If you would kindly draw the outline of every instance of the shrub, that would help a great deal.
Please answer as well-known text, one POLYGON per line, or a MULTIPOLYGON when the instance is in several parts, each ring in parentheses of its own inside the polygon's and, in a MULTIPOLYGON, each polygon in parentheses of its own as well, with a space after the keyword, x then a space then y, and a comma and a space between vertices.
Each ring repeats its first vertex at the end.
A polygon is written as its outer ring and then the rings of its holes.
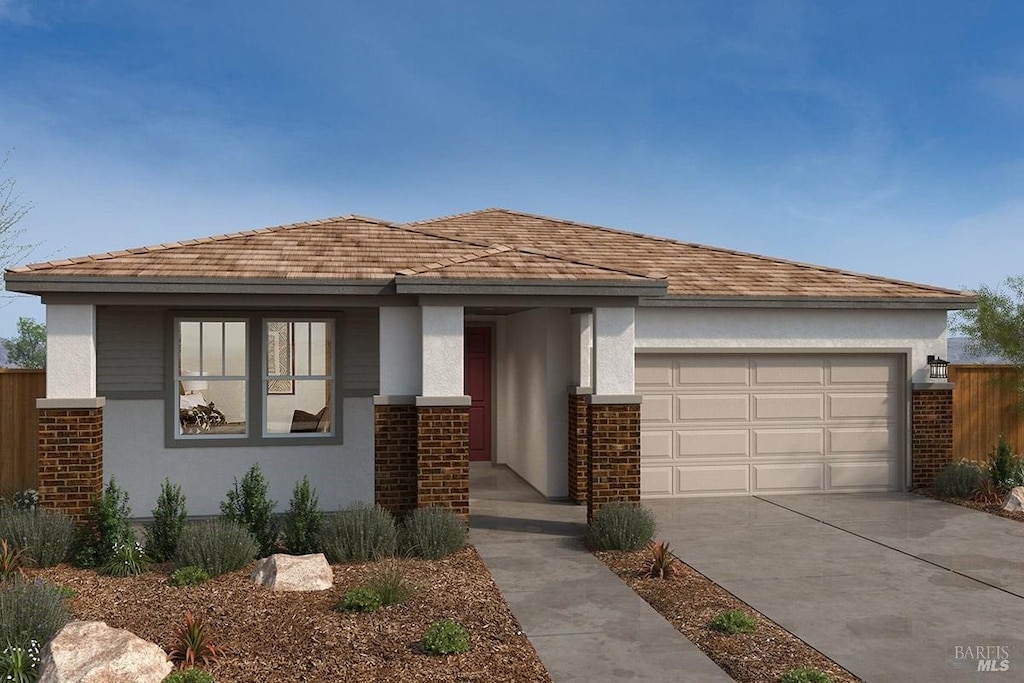
POLYGON ((214 678, 204 670, 193 667, 191 668, 183 669, 172 671, 168 676, 163 679, 162 683, 214 683, 214 678))
POLYGON ((1016 486, 1024 485, 1024 460, 1018 456, 1013 454, 1004 434, 1000 434, 997 446, 989 455, 988 475, 996 489, 1001 493, 1005 493, 1016 486))
POLYGON ((24 555, 23 551, 7 541, 7 539, 0 539, 0 579, 6 579, 16 574, 23 575, 23 567, 24 555))
POLYGON ((258 462, 248 470, 240 484, 236 478, 232 488, 227 491, 226 499, 219 504, 224 521, 237 523, 249 530, 256 540, 261 556, 271 554, 275 551, 277 532, 273 512, 277 502, 268 499, 268 486, 258 462))
POLYGON ((712 629, 729 634, 750 633, 754 631, 756 627, 756 620, 748 614, 740 610, 733 609, 724 611, 715 616, 709 624, 712 629))
POLYGON ((148 568, 150 561, 146 555, 141 544, 137 542, 122 541, 115 543, 109 560, 98 569, 101 573, 117 577, 123 577, 139 575, 148 568))
POLYGON ((111 478, 102 494, 94 498, 91 509, 80 532, 75 560, 76 565, 87 568, 103 566, 109 562, 118 543, 134 542, 134 534, 130 523, 131 509, 128 503, 128 494, 118 487, 115 480, 111 478))
POLYGON ((40 650, 39 641, 31 640, 27 646, 9 645, 0 653, 0 680, 15 683, 32 683, 38 680, 38 668, 40 661, 40 650))
POLYGON ((186 611, 184 615, 184 623, 177 629, 175 644, 168 650, 168 658, 180 667, 193 667, 199 664, 204 666, 215 662, 224 654, 222 648, 214 643, 201 616, 195 616, 190 612, 186 611))
POLYGON ((977 463, 962 460, 946 465, 936 476, 933 483, 933 490, 938 496, 953 498, 970 498, 978 489, 987 478, 985 471, 977 463))
POLYGON ((175 586, 197 586, 209 580, 210 576, 205 570, 197 566, 189 565, 177 569, 170 574, 170 583, 175 586))
POLYGON ((351 612, 371 612, 375 611, 381 607, 383 603, 381 596, 375 591, 368 587, 360 587, 349 591, 344 594, 337 608, 342 611, 351 612))
POLYGON ((414 587, 406 581, 397 563, 389 562, 373 574, 365 586, 380 596, 381 604, 385 606, 400 604, 410 597, 414 591, 414 587))
POLYGON ((11 497, 10 502, 12 507, 16 510, 21 510, 26 511, 38 509, 39 499, 39 492, 35 489, 28 488, 20 490, 14 493, 11 497))
POLYGON ((42 509, 36 510, 9 509, 0 513, 0 538, 6 539, 24 553, 26 559, 38 567, 50 567, 66 561, 70 555, 76 536, 75 526, 71 519, 62 513, 42 509))
POLYGON ((449 619, 444 619, 433 623, 424 634, 420 644, 421 648, 425 653, 433 655, 443 655, 458 654, 466 652, 470 649, 470 635, 461 624, 449 619))
POLYGON ((365 561, 394 555, 397 548, 397 529, 395 520, 391 513, 378 506, 370 506, 364 503, 357 503, 344 510, 325 517, 320 537, 322 549, 330 563, 354 561, 365 561))
POLYGON ((465 522, 451 510, 435 507, 414 509, 403 521, 401 536, 403 550, 412 555, 434 560, 443 558, 462 549, 466 544, 468 532, 465 522))
POLYGON ((590 544, 597 550, 636 551, 643 548, 654 536, 657 526, 656 518, 652 510, 639 504, 620 502, 606 504, 598 510, 588 527, 587 538, 590 544))
POLYGON ((283 535, 284 545, 290 553, 298 555, 320 552, 320 538, 323 522, 323 514, 319 507, 318 499, 315 489, 311 489, 308 477, 303 477, 302 481, 296 483, 283 526, 283 535))
POLYGON ((663 541, 653 545, 650 550, 650 555, 644 565, 644 574, 650 578, 666 579, 671 577, 675 573, 677 565, 677 561, 671 553, 669 547, 669 542, 663 541))
POLYGON ((155 507, 152 511, 153 521, 146 526, 147 535, 146 552, 156 561, 160 562, 169 560, 174 557, 178 542, 187 522, 187 510, 185 504, 185 499, 180 486, 171 484, 170 479, 165 479, 155 507))
POLYGON ((255 558, 258 549, 255 540, 250 532, 237 523, 218 520, 186 526, 180 539, 174 560, 177 567, 196 566, 207 572, 209 576, 215 576, 242 568, 255 558))
POLYGON ((54 585, 41 581, 27 581, 17 576, 0 585, 0 642, 10 646, 20 647, 27 650, 31 648, 31 641, 47 643, 71 618, 60 589, 54 585))
POLYGON ((817 668, 811 667, 801 667, 789 671, 784 674, 778 679, 779 683, 832 683, 832 678, 817 668))

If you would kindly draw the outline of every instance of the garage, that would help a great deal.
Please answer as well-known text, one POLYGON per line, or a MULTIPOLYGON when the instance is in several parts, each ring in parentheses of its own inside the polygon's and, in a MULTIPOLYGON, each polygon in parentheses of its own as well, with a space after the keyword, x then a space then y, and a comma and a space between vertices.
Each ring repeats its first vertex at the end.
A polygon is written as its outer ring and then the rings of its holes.
POLYGON ((900 484, 900 456, 902 442, 904 369, 902 356, 886 354, 710 354, 646 353, 636 355, 636 391, 643 396, 641 415, 641 495, 648 498, 726 494, 867 491, 896 490, 900 484))

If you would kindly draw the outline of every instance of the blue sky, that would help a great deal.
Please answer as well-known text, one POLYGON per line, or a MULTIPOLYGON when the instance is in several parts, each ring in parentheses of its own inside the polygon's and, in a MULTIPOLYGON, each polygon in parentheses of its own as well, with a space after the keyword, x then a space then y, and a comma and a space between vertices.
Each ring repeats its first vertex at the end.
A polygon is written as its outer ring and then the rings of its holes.
MULTIPOLYGON (((406 221, 495 205, 954 288, 993 284, 1024 269, 1024 127, 1024 4, 1011 2, 871 2, 821 1, 707 2, 427 2, 216 2, 125 0, 0 0, 0 149, 14 149, 4 173, 16 176, 21 197, 35 206, 20 225, 38 246, 33 261, 348 213, 406 221)), ((18 315, 42 316, 42 308, 28 297, 0 308, 0 337, 13 333, 18 315)))

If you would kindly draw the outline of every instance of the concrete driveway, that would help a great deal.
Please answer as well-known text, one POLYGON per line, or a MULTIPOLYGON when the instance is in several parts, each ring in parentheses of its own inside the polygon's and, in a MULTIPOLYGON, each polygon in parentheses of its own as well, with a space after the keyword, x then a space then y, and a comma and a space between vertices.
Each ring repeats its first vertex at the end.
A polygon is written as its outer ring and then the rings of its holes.
POLYGON ((656 511, 661 526, 657 537, 671 541, 675 553, 690 565, 866 681, 953 681, 1024 680, 1024 524, 909 494, 895 493, 708 498, 645 502, 656 511))

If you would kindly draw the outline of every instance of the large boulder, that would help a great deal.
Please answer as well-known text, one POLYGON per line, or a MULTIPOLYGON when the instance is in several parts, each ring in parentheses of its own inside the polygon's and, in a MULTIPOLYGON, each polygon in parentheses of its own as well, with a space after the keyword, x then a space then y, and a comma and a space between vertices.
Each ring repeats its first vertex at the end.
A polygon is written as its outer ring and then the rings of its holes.
POLYGON ((298 556, 283 554, 274 554, 257 562, 251 574, 252 580, 273 591, 314 591, 330 589, 333 585, 333 573, 323 553, 298 556))
POLYGON ((1024 486, 1019 486, 1011 489, 1003 506, 1003 510, 1008 511, 1019 512, 1024 511, 1024 486))
POLYGON ((76 621, 68 624, 45 646, 41 654, 39 683, 160 683, 173 669, 163 649, 155 644, 140 638, 127 630, 112 628, 100 621, 76 621))

